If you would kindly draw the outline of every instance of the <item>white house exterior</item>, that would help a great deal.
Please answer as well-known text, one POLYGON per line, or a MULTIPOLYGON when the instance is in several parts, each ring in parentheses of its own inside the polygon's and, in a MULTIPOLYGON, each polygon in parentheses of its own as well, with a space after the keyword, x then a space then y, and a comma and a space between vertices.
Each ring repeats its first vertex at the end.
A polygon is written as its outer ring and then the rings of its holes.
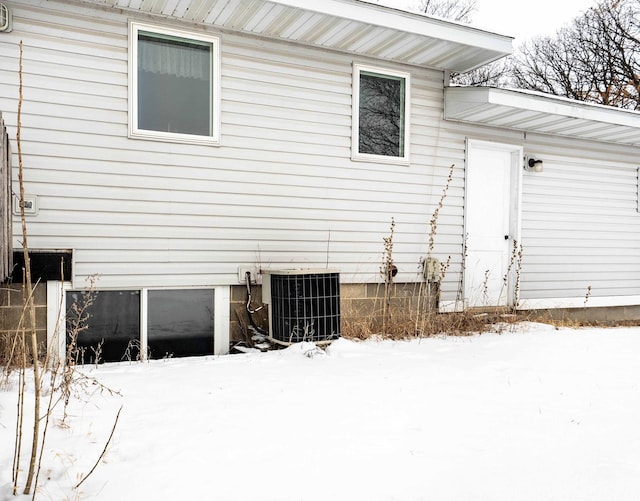
MULTIPOLYGON (((398 283, 417 282, 419 262, 428 254, 430 223, 453 165, 453 177, 438 217, 433 256, 450 265, 440 289, 440 308, 446 311, 470 306, 513 305, 515 286, 519 308, 613 307, 640 306, 640 222, 638 186, 640 114, 509 90, 447 87, 449 73, 467 71, 511 53, 511 38, 355 0, 21 0, 3 1, 12 15, 10 29, 0 33, 0 107, 11 137, 15 141, 18 108, 19 42, 23 42, 22 144, 27 195, 37 208, 27 221, 32 250, 70 250, 73 257, 72 276, 49 283, 49 306, 64 302, 68 292, 84 289, 86 276, 97 276, 97 289, 135 295, 141 345, 145 345, 150 324, 168 322, 157 299, 213 302, 214 352, 225 353, 229 348, 230 299, 245 270, 292 268, 335 268, 343 285, 380 282, 380 258, 392 218, 395 222, 394 255, 398 283), (361 75, 397 83, 404 100, 402 140, 398 152, 375 154, 360 151, 358 121, 361 75), (207 91, 196 85, 184 94, 191 98, 170 113, 201 117, 199 125, 172 123, 166 131, 156 129, 156 104, 146 102, 146 73, 204 80, 207 91), (201 76, 164 61, 147 62, 146 46, 165 41, 209 62, 201 76), (541 161, 542 172, 523 169, 525 157, 541 161), (521 245, 523 257, 518 270, 508 264, 521 245), (209 101, 193 105, 200 91, 209 101), (511 277, 504 293, 503 276, 511 277)), ((14 248, 20 247, 19 223, 14 219, 14 248)), ((59 319, 50 307, 49 334, 59 319)), ((14 173, 18 164, 14 146, 14 173)))

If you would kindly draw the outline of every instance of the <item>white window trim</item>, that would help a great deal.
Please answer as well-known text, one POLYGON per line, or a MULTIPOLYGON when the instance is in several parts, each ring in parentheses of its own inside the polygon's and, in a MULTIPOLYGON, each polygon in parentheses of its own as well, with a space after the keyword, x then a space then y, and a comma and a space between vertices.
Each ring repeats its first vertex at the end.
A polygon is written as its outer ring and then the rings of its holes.
POLYGON ((182 143, 201 144, 220 146, 220 119, 221 95, 220 38, 216 36, 174 29, 130 21, 129 26, 128 83, 128 132, 129 138, 182 143), (211 136, 205 136, 157 131, 152 131, 138 128, 137 73, 137 44, 139 31, 143 31, 206 42, 212 44, 212 69, 211 82, 213 95, 211 112, 212 130, 211 136))
MULTIPOLYGON (((167 290, 210 289, 214 290, 214 324, 213 341, 214 355, 225 355, 229 353, 230 335, 230 312, 231 286, 193 286, 191 287, 153 287, 134 289, 124 288, 116 290, 135 290, 140 292, 140 326, 141 360, 146 360, 148 324, 147 320, 148 304, 148 290, 167 290)), ((50 363, 53 367, 64 362, 66 357, 66 295, 68 291, 81 290, 73 287, 72 282, 48 281, 47 286, 47 348, 50 354, 50 363)), ((111 289, 98 289, 102 290, 113 290, 111 289)))
POLYGON ((229 353, 228 349, 230 342, 230 286, 217 286, 211 287, 194 286, 190 287, 145 287, 140 289, 140 351, 142 360, 147 360, 148 332, 148 292, 160 290, 181 290, 202 289, 213 290, 214 300, 213 311, 214 309, 214 329, 212 343, 213 341, 214 355, 224 355, 229 353))
POLYGON ((72 289, 72 282, 50 281, 46 281, 47 295, 47 350, 50 367, 55 368, 59 367, 65 362, 66 352, 66 311, 65 304, 67 291, 72 289))
POLYGON ((353 63, 353 70, 352 97, 352 136, 351 159, 354 161, 365 161, 392 164, 408 165, 410 156, 410 125, 411 121, 410 112, 411 95, 410 94, 411 85, 410 78, 410 73, 397 71, 371 66, 353 63), (359 152, 359 112, 360 90, 360 73, 364 71, 377 74, 384 76, 403 78, 405 80, 404 125, 404 155, 396 157, 381 155, 368 154, 359 152))

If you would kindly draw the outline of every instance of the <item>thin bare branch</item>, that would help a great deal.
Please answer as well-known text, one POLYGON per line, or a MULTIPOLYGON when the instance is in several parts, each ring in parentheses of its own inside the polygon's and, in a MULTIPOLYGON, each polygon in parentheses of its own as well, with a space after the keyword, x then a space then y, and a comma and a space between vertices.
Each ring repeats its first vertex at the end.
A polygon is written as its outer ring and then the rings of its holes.
POLYGON ((78 489, 83 482, 92 474, 106 453, 109 445, 111 441, 116 428, 117 423, 123 406, 121 406, 116 416, 111 432, 103 449, 103 450, 98 459, 92 468, 86 476, 82 478, 82 479, 79 483, 75 485, 74 489, 78 489))

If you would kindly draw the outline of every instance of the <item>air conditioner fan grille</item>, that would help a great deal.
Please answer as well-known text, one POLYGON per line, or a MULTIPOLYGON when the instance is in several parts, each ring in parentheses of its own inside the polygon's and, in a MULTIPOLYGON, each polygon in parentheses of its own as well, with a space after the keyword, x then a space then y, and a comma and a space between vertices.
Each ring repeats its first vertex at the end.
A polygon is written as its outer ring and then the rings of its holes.
POLYGON ((325 342, 338 338, 340 334, 340 300, 339 273, 320 273, 316 274, 282 275, 271 274, 271 328, 270 337, 279 342, 290 343, 306 341, 317 342, 325 342))

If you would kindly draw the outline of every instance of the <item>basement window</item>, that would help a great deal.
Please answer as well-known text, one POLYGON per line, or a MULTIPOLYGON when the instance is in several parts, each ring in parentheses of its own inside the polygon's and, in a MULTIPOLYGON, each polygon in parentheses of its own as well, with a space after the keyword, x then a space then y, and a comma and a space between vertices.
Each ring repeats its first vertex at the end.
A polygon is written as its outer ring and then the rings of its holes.
POLYGON ((79 364, 91 364, 105 362, 117 362, 125 360, 138 360, 140 351, 140 292, 136 290, 111 290, 107 291, 67 291, 66 298, 67 345, 67 353, 72 362, 79 364))
POLYGON ((214 354, 214 289, 144 289, 140 290, 116 290, 66 291, 67 356, 76 364, 86 364, 209 355, 214 354))
POLYGON ((188 32, 131 22, 130 27, 129 60, 129 137, 189 143, 219 144, 220 98, 220 71, 219 38, 205 34, 188 32))
POLYGON ((147 344, 149 358, 163 358, 214 354, 214 340, 213 336, 214 324, 214 289, 185 289, 183 290, 148 290, 148 311, 147 344))
POLYGON ((406 73, 380 69, 361 65, 354 65, 353 98, 352 160, 369 160, 396 163, 409 163, 409 149, 408 145, 409 129, 410 75, 406 73))

